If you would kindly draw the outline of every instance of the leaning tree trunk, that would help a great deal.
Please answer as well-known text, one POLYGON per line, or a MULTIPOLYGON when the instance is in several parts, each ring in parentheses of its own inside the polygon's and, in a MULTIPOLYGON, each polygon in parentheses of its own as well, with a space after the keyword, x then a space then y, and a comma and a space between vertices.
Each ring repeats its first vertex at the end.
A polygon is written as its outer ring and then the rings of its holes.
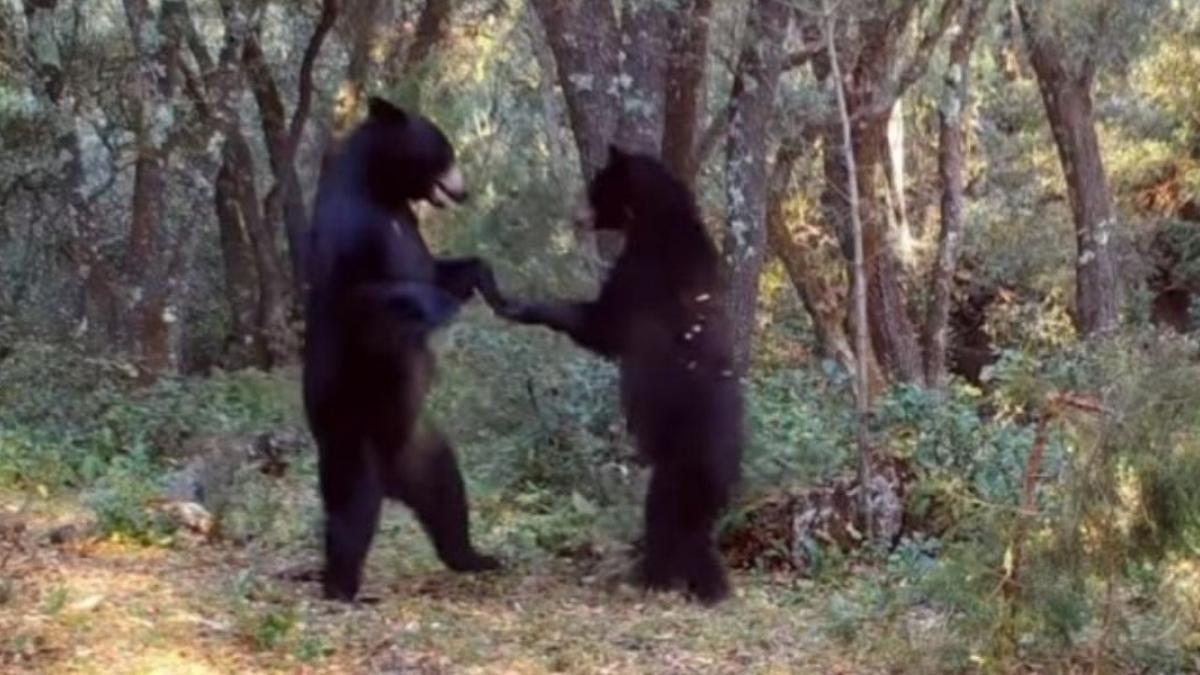
POLYGON ((791 14, 790 8, 776 0, 758 0, 751 11, 735 77, 731 101, 731 119, 726 160, 727 221, 722 251, 729 290, 728 303, 734 329, 734 368, 743 373, 748 369, 755 330, 759 283, 767 246, 766 219, 769 175, 770 127, 774 117, 777 87, 783 66, 783 44, 791 14))
POLYGON ((835 242, 817 227, 801 221, 804 214, 797 214, 788 204, 792 191, 792 175, 800 154, 800 145, 785 143, 776 154, 771 176, 766 221, 770 251, 779 258, 813 324, 818 352, 822 358, 839 364, 848 374, 855 372, 856 354, 845 328, 845 318, 848 312, 847 295, 845 291, 845 268, 835 242), (822 255, 822 249, 835 248, 831 255, 822 255))
POLYGON ((1077 241, 1076 284, 1076 324, 1081 333, 1089 336, 1110 331, 1118 326, 1120 289, 1113 241, 1117 222, 1095 127, 1091 90, 1093 78, 1090 65, 1073 69, 1062 41, 1049 26, 1045 26, 1039 11, 1021 3, 1020 9, 1030 50, 1031 62, 1036 75, 1068 188, 1077 241))
POLYGON ((925 331, 925 367, 927 384, 935 388, 944 388, 947 376, 946 362, 952 283, 958 261, 963 230, 964 194, 964 121, 967 98, 971 54, 982 18, 986 14, 987 0, 974 0, 960 10, 960 29, 952 41, 943 97, 939 110, 939 134, 938 171, 942 186, 941 209, 941 224, 936 262, 930 274, 929 293, 925 331))

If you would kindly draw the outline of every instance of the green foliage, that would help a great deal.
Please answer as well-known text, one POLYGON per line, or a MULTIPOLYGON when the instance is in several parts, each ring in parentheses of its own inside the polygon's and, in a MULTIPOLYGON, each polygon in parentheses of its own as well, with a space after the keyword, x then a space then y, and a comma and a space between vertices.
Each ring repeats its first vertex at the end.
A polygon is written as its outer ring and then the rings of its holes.
POLYGON ((781 369, 755 375, 747 389, 747 443, 743 465, 748 482, 774 486, 789 481, 804 483, 820 479, 843 467, 852 459, 853 409, 846 380, 833 370, 823 373, 800 369, 781 369))
POLYGON ((633 457, 624 435, 624 424, 617 399, 616 373, 614 367, 571 346, 566 339, 542 330, 499 329, 496 320, 476 316, 459 323, 446 334, 439 365, 440 380, 431 397, 430 418, 452 430, 453 440, 461 447, 471 475, 486 476, 486 482, 495 487, 537 487, 568 495, 577 490, 602 503, 623 499, 629 485, 621 468, 633 457))
POLYGON ((205 379, 166 378, 149 387, 136 387, 130 369, 123 363, 90 358, 66 348, 20 342, 0 372, 0 484, 66 486, 90 483, 104 474, 107 465, 119 457, 136 454, 153 460, 175 449, 188 438, 197 434, 303 428, 297 385, 287 373, 267 374, 255 371, 220 373, 205 379))
POLYGON ((99 529, 103 534, 114 535, 141 543, 155 543, 169 535, 174 529, 164 516, 149 507, 159 495, 159 479, 162 471, 143 451, 116 457, 106 472, 84 498, 84 503, 94 511, 99 529))
MULTIPOLYGON (((936 602, 962 616, 958 632, 973 645, 974 652, 1002 662, 1014 655, 1066 649, 1092 634, 1115 655, 1124 650, 1146 650, 1147 658, 1159 659, 1162 634, 1136 630, 1119 636, 1112 629, 1117 616, 1144 616, 1123 599, 1122 587, 1134 588, 1142 606, 1158 606, 1182 588, 1154 572, 1200 552, 1200 490, 1197 483, 1200 395, 1194 384, 1198 374, 1193 343, 1141 332, 1037 358, 1018 352, 1007 353, 995 369, 991 419, 974 417, 967 399, 949 399, 934 407, 919 390, 900 390, 883 405, 881 417, 890 438, 897 439, 920 464, 926 493, 933 482, 939 502, 954 504, 953 528, 945 533, 938 561, 918 577, 919 597, 936 602), (1037 512, 1026 515, 1017 510, 1033 438, 1028 420, 1047 414, 1049 397, 1056 391, 1097 392, 1103 412, 1067 409, 1049 425, 1043 465, 1037 475, 1037 512), (1015 594, 1000 593, 1009 573, 1020 578, 1015 594), (1020 561, 1013 558, 1017 547, 1025 552, 1020 561), (952 452, 966 442, 969 453, 952 452)), ((1193 627, 1170 631, 1177 641, 1193 627)))

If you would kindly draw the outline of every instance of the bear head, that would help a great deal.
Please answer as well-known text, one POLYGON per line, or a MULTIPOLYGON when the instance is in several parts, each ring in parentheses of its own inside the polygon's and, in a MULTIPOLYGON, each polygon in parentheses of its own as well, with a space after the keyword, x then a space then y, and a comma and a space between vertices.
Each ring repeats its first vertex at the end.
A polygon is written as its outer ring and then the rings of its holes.
POLYGON ((346 155, 350 161, 356 162, 365 174, 366 188, 373 199, 392 209, 400 209, 419 201, 427 201, 440 209, 468 198, 462 175, 456 166, 454 149, 443 133, 431 122, 420 115, 406 111, 381 98, 371 97, 368 103, 368 117, 348 144, 346 155))

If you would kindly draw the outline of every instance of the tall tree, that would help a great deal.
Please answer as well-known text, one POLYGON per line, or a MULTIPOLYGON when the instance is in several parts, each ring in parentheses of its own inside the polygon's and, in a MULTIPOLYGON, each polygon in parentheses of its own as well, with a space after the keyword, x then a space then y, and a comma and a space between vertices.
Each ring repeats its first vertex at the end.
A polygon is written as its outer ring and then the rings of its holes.
POLYGON ((939 107, 938 173, 942 188, 941 207, 941 222, 936 260, 930 273, 929 294, 925 327, 925 367, 927 383, 932 387, 941 388, 945 384, 948 329, 953 277, 957 267, 963 230, 964 206, 964 138, 971 53, 989 4, 988 0, 968 0, 959 13, 956 33, 951 41, 948 66, 944 79, 943 97, 939 107))
MULTIPOLYGON (((959 9, 961 0, 908 0, 883 6, 874 2, 842 3, 836 10, 846 19, 838 23, 837 47, 849 117, 853 126, 854 161, 859 192, 867 282, 869 332, 873 349, 887 372, 903 381, 921 382, 924 378, 923 359, 915 323, 909 313, 908 300, 901 274, 902 268, 880 210, 881 195, 877 181, 885 155, 888 119, 899 97, 925 73, 931 55, 959 9), (908 50, 906 36, 924 23, 914 47, 908 50)), ((841 130, 838 124, 825 124, 824 160, 827 184, 822 199, 828 218, 841 237, 848 261, 850 257, 850 207, 847 199, 849 174, 841 146, 841 130)), ((814 60, 814 69, 819 79, 827 79, 834 71, 827 57, 814 60)))
POLYGON ((303 251, 308 217, 295 160, 302 135, 309 120, 314 90, 314 67, 327 35, 336 21, 340 6, 339 0, 322 0, 321 10, 303 54, 299 68, 296 104, 289 118, 283 95, 272 72, 262 46, 262 22, 256 22, 245 40, 242 62, 259 109, 261 125, 273 176, 273 183, 264 201, 264 218, 275 232, 281 228, 286 236, 296 297, 302 295, 300 271, 304 257, 303 251))
POLYGON ((120 344, 124 333, 123 314, 118 266, 103 253, 101 223, 88 190, 84 166, 84 153, 69 97, 64 96, 67 83, 56 24, 57 0, 24 0, 26 27, 25 47, 30 65, 37 76, 37 85, 33 89, 35 95, 44 100, 46 109, 53 111, 56 134, 55 147, 59 155, 66 158, 62 180, 56 183, 58 195, 74 228, 67 253, 82 283, 80 320, 104 341, 110 344, 120 344))
POLYGON ((1018 7, 1028 45, 1031 64, 1035 73, 1066 181, 1075 229, 1077 246, 1076 269, 1076 325, 1083 334, 1092 335, 1112 330, 1118 325, 1120 291, 1115 250, 1117 222, 1095 126, 1092 91, 1099 60, 1089 55, 1075 60, 1064 43, 1064 38, 1048 15, 1045 2, 1020 0, 1018 7))
POLYGON ((125 13, 136 62, 136 73, 132 83, 136 156, 130 227, 123 266, 129 297, 130 338, 135 363, 144 378, 175 370, 180 312, 172 306, 185 253, 182 247, 168 246, 165 228, 167 162, 170 151, 170 137, 174 130, 174 95, 179 82, 177 62, 182 36, 178 24, 169 18, 177 14, 181 0, 166 0, 157 16, 147 0, 124 0, 125 13))
POLYGON ((676 11, 670 12, 667 28, 670 42, 665 87, 662 142, 662 156, 664 161, 679 178, 690 184, 698 170, 698 148, 705 100, 708 48, 713 0, 687 0, 676 11))
POLYGON ((771 145, 770 133, 776 105, 776 94, 783 65, 783 45, 792 11, 788 6, 775 0, 759 0, 752 6, 737 66, 730 104, 730 124, 726 160, 726 193, 727 199, 726 226, 722 252, 729 286, 729 301, 735 336, 735 365, 741 373, 748 367, 756 319, 759 281, 767 246, 766 220, 770 173, 768 162, 771 145))

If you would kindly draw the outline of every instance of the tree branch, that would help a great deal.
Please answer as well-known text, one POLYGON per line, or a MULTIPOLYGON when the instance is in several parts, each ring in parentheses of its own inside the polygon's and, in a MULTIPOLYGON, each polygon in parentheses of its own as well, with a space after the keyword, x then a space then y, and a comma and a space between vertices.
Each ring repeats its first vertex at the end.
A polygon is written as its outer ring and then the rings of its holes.
MULTIPOLYGON (((290 165, 293 159, 310 112, 314 86, 313 79, 313 69, 326 36, 335 23, 339 9, 338 0, 323 0, 321 13, 316 26, 303 55, 299 75, 299 91, 297 104, 289 125, 289 131, 284 152, 285 165, 290 165)), ((276 179, 281 180, 282 176, 277 174, 276 179)))

